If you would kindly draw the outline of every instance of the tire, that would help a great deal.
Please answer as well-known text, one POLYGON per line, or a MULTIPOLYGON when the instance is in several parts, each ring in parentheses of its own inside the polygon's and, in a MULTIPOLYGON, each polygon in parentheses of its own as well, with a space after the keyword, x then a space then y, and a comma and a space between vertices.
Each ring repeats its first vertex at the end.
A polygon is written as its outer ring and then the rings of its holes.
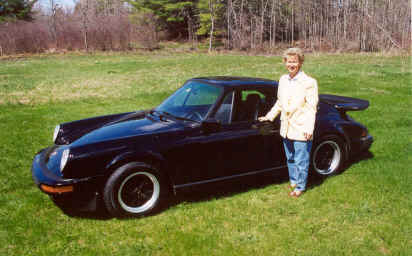
POLYGON ((313 170, 315 174, 322 177, 336 175, 341 171, 344 164, 345 158, 345 144, 343 140, 339 137, 335 135, 329 135, 321 138, 315 145, 312 151, 311 165, 313 170))
POLYGON ((164 198, 168 186, 165 185, 159 172, 154 168, 146 164, 134 162, 119 167, 108 179, 104 188, 103 195, 103 199, 108 212, 112 215, 119 218, 144 216, 152 214, 158 211, 164 198))

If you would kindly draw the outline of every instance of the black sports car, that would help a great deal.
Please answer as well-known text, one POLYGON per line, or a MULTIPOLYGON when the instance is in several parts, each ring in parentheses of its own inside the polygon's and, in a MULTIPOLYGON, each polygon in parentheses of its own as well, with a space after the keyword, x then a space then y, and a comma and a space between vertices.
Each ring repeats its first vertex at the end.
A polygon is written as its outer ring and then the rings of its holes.
MULTIPOLYGON (((276 101, 277 82, 265 79, 238 77, 203 77, 189 80, 184 85, 157 107, 148 111, 139 111, 98 117, 66 123, 57 126, 54 132, 54 145, 42 150, 35 156, 32 166, 33 179, 42 191, 50 195, 55 202, 74 200, 81 207, 80 201, 88 208, 93 208, 97 198, 101 198, 110 214, 119 217, 146 215, 158 210, 163 201, 169 196, 187 188, 203 184, 229 180, 241 177, 285 170, 286 164, 279 128, 280 124, 278 118, 273 122, 258 122, 257 117, 266 114, 276 101)), ((345 161, 355 154, 369 149, 373 140, 366 127, 350 118, 345 112, 366 109, 369 101, 332 95, 320 95, 317 116, 311 162, 311 171, 317 175, 326 176, 338 173, 345 161)))

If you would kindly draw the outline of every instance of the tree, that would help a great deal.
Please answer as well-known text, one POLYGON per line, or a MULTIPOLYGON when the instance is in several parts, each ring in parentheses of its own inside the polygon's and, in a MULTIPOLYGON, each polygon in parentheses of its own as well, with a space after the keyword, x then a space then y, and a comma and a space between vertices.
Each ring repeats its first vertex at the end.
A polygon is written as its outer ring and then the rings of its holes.
POLYGON ((170 33, 171 38, 177 38, 185 35, 190 33, 190 29, 186 29, 192 25, 191 20, 194 14, 195 1, 169 0, 127 0, 128 3, 137 11, 148 13, 153 13, 157 18, 162 29, 170 33))
POLYGON ((36 0, 0 0, 0 22, 4 22, 10 20, 20 20, 31 21, 33 18, 33 11, 32 11, 34 4, 38 1, 36 0))
POLYGON ((197 35, 205 35, 209 34, 209 53, 212 49, 212 44, 216 29, 216 24, 219 20, 218 21, 219 17, 223 17, 224 10, 224 6, 221 0, 199 0, 197 6, 196 6, 199 11, 199 19, 200 25, 197 31, 197 35))
POLYGON ((90 5, 89 0, 85 0, 79 3, 79 7, 81 12, 81 18, 82 30, 84 47, 86 51, 89 51, 88 37, 88 33, 89 19, 90 5))

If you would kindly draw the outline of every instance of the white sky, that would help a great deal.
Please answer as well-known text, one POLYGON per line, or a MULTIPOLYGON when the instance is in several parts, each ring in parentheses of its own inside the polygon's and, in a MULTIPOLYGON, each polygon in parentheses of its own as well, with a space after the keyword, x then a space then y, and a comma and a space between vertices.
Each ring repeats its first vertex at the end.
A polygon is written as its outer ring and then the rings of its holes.
MULTIPOLYGON (((74 7, 74 4, 76 0, 54 0, 54 2, 61 6, 65 8, 65 7, 72 8, 74 7)), ((48 9, 50 5, 50 0, 39 0, 38 3, 43 7, 46 9, 48 9)))

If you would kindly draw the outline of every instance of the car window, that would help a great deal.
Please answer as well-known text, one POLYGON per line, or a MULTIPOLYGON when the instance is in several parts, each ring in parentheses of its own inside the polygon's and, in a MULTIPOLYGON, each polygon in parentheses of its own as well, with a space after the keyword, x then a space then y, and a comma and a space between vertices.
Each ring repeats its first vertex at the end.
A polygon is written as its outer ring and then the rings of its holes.
POLYGON ((234 93, 233 91, 228 94, 225 97, 217 111, 215 115, 215 119, 219 121, 220 121, 221 124, 230 124, 231 122, 232 115, 233 111, 234 93))
POLYGON ((235 103, 235 111, 232 120, 234 122, 252 122, 256 120, 260 116, 266 114, 268 110, 272 107, 273 103, 274 94, 274 90, 270 88, 266 89, 257 89, 253 90, 247 89, 243 89, 238 92, 239 94, 235 103))
POLYGON ((255 94, 259 95, 261 99, 265 99, 266 95, 261 92, 257 90, 243 90, 242 92, 241 90, 242 100, 242 101, 246 101, 248 95, 255 94))
POLYGON ((274 104, 274 92, 276 91, 269 87, 268 89, 250 90, 252 89, 241 89, 227 94, 218 109, 215 115, 215 119, 219 120, 223 124, 227 124, 239 122, 251 122, 255 121, 258 117, 266 114, 274 104))
POLYGON ((212 106, 223 92, 223 88, 207 84, 201 83, 197 81, 190 81, 179 89, 156 108, 157 111, 161 111, 166 112, 175 116, 190 119, 197 121, 203 120, 212 106))
POLYGON ((179 107, 188 106, 205 105, 209 105, 214 103, 220 94, 222 90, 221 88, 194 82, 190 82, 178 90, 161 105, 165 105, 179 107))
POLYGON ((187 89, 189 92, 186 99, 184 103, 184 105, 192 106, 197 105, 209 105, 214 103, 219 95, 221 90, 221 88, 219 88, 211 86, 203 86, 200 84, 194 84, 191 88, 187 89))

